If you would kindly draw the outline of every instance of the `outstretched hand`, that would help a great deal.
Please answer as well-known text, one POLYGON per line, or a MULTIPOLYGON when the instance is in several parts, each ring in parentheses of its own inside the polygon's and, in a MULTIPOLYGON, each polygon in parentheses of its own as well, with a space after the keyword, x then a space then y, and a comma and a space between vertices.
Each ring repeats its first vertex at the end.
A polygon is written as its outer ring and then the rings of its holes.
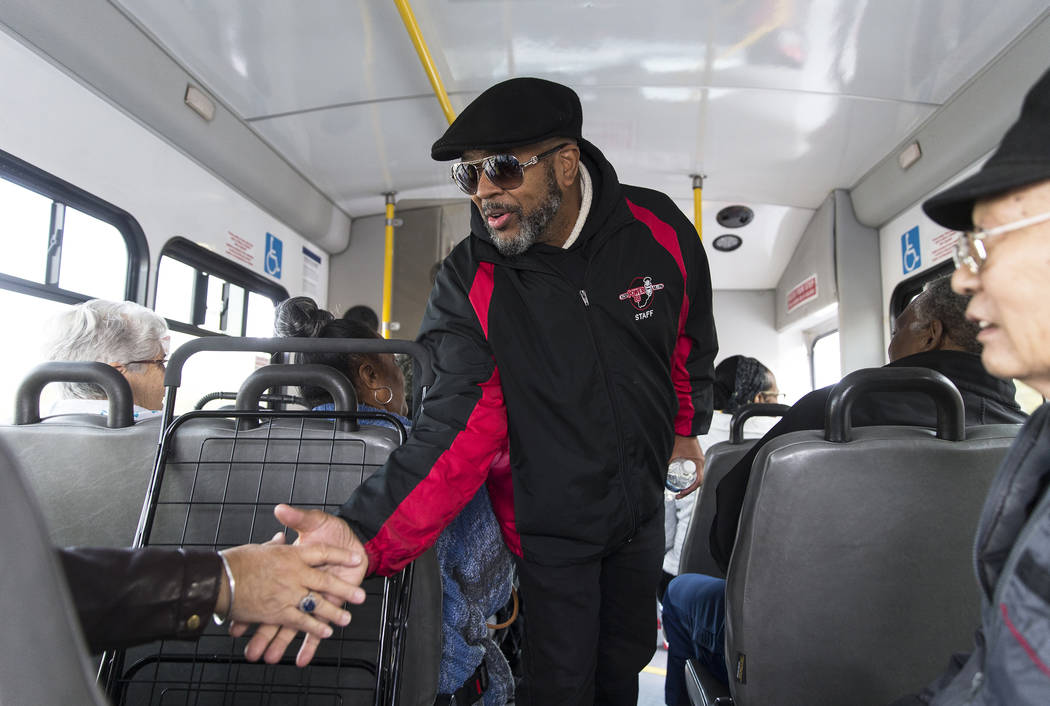
MULTIPOLYGON (((339 593, 327 592, 314 611, 315 616, 323 602, 341 606, 344 599, 354 603, 363 603, 365 593, 359 586, 367 574, 368 560, 363 545, 343 519, 319 510, 305 510, 282 504, 275 506, 274 513, 279 522, 298 533, 295 546, 305 549, 319 546, 338 547, 362 560, 352 565, 332 563, 325 567, 325 572, 341 582, 358 588, 351 600, 339 593)), ((246 647, 245 656, 250 661, 261 659, 272 664, 280 660, 291 642, 301 629, 289 623, 273 621, 259 627, 246 647)), ((322 638, 331 634, 330 629, 328 635, 308 630, 296 659, 297 666, 304 667, 311 661, 322 638)), ((237 635, 243 634, 247 626, 238 624, 230 631, 237 635)), ((303 592, 292 604, 294 610, 301 613, 297 603, 307 592, 303 592)), ((338 622, 339 626, 349 624, 349 613, 344 611, 347 622, 338 622)))
POLYGON ((295 546, 284 545, 283 534, 279 533, 267 543, 237 546, 221 552, 229 564, 236 588, 232 606, 228 605, 229 595, 227 590, 220 591, 218 613, 228 613, 235 622, 234 635, 243 634, 250 623, 279 624, 320 637, 328 637, 333 633, 329 623, 347 625, 351 615, 341 607, 344 602, 361 603, 366 595, 357 583, 340 578, 339 573, 326 571, 314 567, 335 566, 350 573, 365 561, 364 553, 326 544, 295 546), (324 594, 326 599, 319 598, 313 614, 304 613, 295 606, 309 592, 324 594))

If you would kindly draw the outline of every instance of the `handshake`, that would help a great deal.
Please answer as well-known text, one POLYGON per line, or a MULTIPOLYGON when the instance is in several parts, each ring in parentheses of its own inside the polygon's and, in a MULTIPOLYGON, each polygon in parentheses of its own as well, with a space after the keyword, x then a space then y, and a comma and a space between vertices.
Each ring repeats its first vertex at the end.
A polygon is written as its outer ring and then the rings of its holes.
POLYGON ((360 586, 368 572, 368 558, 363 545, 343 519, 318 510, 304 510, 283 504, 275 507, 274 514, 280 523, 299 533, 295 545, 287 545, 280 531, 266 544, 237 546, 220 552, 226 577, 221 582, 215 608, 216 621, 230 622, 230 635, 243 636, 253 625, 257 627, 244 652, 249 661, 278 662, 299 631, 306 634, 295 663, 302 668, 310 663, 321 640, 334 634, 332 625, 345 626, 351 622, 351 613, 343 608, 344 603, 362 604, 366 593, 360 586))

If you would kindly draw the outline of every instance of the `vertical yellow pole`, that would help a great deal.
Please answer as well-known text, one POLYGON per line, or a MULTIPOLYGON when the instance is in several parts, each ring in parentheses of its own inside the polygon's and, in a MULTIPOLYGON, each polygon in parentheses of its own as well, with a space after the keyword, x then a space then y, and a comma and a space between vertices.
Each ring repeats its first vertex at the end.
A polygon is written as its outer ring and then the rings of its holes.
POLYGON ((704 176, 699 174, 693 174, 692 181, 694 201, 694 221, 697 232, 702 242, 702 195, 704 176))
MULTIPOLYGON (((446 120, 450 124, 456 119, 455 113, 428 49, 408 0, 393 0, 407 30, 413 45, 416 50, 446 120)), ((390 324, 392 293, 394 234, 395 220, 394 199, 395 193, 386 193, 384 270, 382 312, 382 334, 384 338, 390 338, 390 324)))
POLYGON ((387 192, 385 196, 385 245, 381 325, 383 338, 390 339, 390 332, 394 247, 395 207, 395 192, 387 192))
POLYGON ((447 94, 417 23, 412 9, 407 0, 393 0, 404 23, 430 82, 435 95, 449 124, 455 120, 455 114, 447 94))

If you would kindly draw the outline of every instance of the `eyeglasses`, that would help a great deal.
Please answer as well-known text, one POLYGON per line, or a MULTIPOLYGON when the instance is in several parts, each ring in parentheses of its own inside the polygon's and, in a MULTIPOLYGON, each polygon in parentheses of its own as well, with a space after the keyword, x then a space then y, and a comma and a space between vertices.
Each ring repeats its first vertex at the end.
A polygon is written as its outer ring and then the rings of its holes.
POLYGON ((1011 232, 1044 222, 1050 221, 1050 211, 1042 214, 1027 218, 986 230, 962 232, 957 239, 953 253, 953 259, 956 269, 966 266, 973 275, 978 273, 987 256, 987 249, 984 240, 990 237, 1011 232))
POLYGON ((476 195, 480 180, 479 166, 494 185, 503 190, 510 190, 520 187, 524 180, 524 169, 557 152, 571 143, 566 142, 533 157, 522 164, 513 154, 497 154, 474 160, 461 162, 451 165, 451 178, 464 193, 470 196, 476 195))
POLYGON ((167 359, 166 357, 158 359, 144 360, 128 361, 125 365, 139 364, 148 365, 158 365, 162 368, 166 367, 167 359))

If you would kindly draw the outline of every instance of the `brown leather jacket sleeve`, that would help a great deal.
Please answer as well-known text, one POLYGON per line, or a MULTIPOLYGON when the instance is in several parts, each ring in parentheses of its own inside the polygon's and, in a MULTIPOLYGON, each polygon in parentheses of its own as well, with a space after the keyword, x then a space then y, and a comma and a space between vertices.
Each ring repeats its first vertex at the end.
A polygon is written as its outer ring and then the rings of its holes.
POLYGON ((224 579, 221 561, 215 551, 151 548, 137 549, 70 548, 57 550, 73 597, 85 637, 93 653, 164 638, 193 639, 199 636, 212 615, 219 593, 219 581, 224 579))

